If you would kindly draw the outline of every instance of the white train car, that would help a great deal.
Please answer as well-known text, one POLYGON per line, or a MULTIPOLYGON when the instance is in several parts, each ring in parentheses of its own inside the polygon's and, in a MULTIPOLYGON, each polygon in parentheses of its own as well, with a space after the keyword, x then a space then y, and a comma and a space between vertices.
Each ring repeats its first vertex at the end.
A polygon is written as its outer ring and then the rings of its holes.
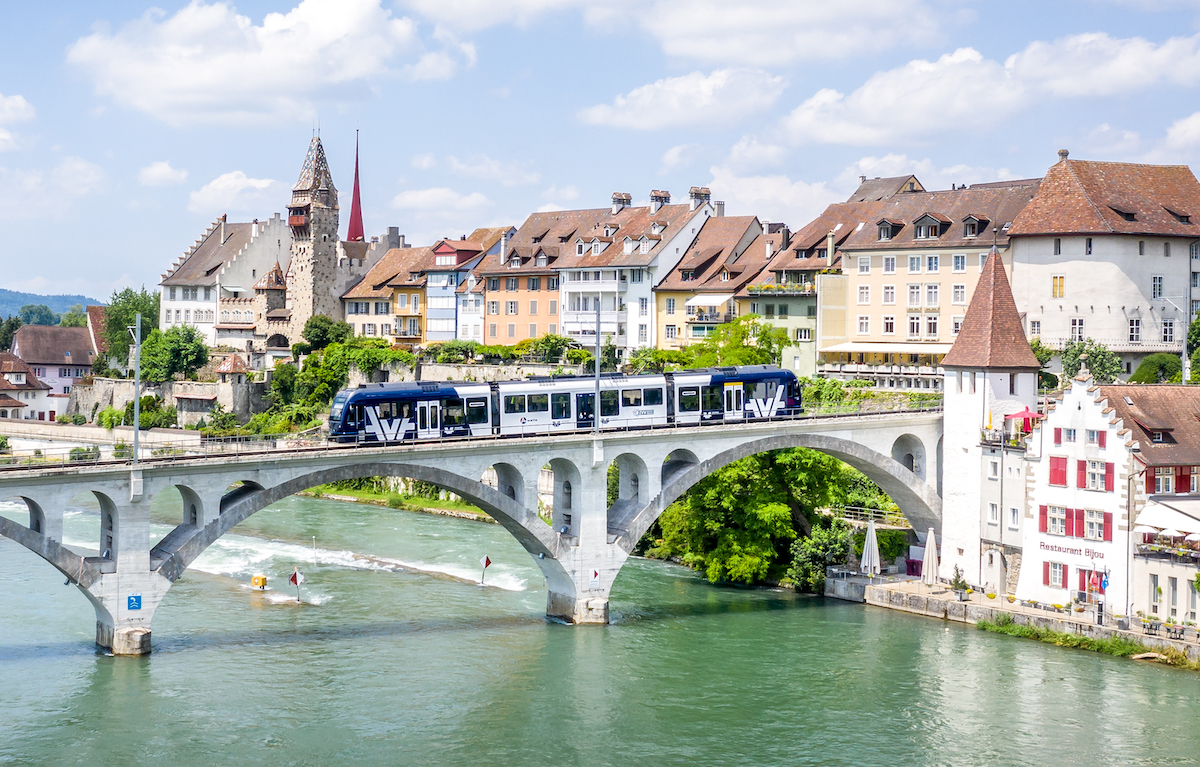
MULTIPOLYGON (((595 399, 595 380, 591 378, 552 378, 497 383, 497 406, 499 434, 507 436, 587 430, 594 427, 597 410, 595 399)), ((668 424, 667 379, 661 375, 628 377, 622 376, 602 376, 600 388, 599 416, 601 428, 641 428, 668 424)))

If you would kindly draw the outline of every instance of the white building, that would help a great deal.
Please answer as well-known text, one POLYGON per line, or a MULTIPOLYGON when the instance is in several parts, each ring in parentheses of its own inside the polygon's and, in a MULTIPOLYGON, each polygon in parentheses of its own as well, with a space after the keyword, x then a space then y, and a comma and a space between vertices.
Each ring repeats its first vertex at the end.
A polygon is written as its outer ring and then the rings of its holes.
POLYGON ((1063 149, 1058 163, 1048 170, 1033 200, 1016 216, 1008 233, 1011 242, 1013 289, 1027 334, 1058 350, 1069 341, 1091 337, 1122 357, 1126 374, 1131 373, 1144 356, 1158 352, 1182 354, 1188 325, 1198 306, 1192 287, 1200 282, 1197 240, 1200 235, 1200 185, 1188 167, 1071 160, 1063 149))
POLYGON ((0 352, 0 419, 54 420, 56 414, 54 402, 49 396, 52 387, 38 380, 32 368, 13 353, 0 352))
MULTIPOLYGON (((940 573, 949 579, 957 567, 967 582, 1002 594, 1009 590, 1009 570, 1019 571, 1020 515, 1013 526, 1012 508, 1024 514, 1025 503, 1020 451, 1004 433, 1005 416, 1036 408, 1038 363, 1024 337, 1001 257, 996 251, 986 261, 955 342, 942 361, 944 372, 944 420, 947 426, 941 447, 943 514, 940 573)), ((1023 427, 1023 420, 1007 419, 1012 426, 1023 427)))

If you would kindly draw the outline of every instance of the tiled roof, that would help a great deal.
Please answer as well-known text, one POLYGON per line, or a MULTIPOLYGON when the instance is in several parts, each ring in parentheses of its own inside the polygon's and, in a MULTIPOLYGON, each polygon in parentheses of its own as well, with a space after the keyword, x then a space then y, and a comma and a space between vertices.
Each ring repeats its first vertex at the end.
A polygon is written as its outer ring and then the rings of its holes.
POLYGON ((924 191, 924 188, 914 175, 905 175, 907 176, 867 179, 862 180, 859 187, 855 191, 845 202, 851 203, 860 202, 871 202, 885 199, 908 190, 910 180, 914 188, 910 191, 924 191))
POLYGON ((248 373, 250 369, 240 355, 236 354, 232 354, 227 357, 215 368, 215 372, 219 374, 225 374, 248 373))
POLYGON ((217 272, 234 258, 252 239, 252 223, 225 223, 223 227, 219 218, 198 244, 182 260, 164 275, 160 284, 167 286, 188 285, 217 285, 217 272), (226 239, 221 242, 222 228, 226 239))
POLYGON ((1038 370, 1040 366, 1026 339, 1000 255, 994 251, 987 260, 963 320, 960 331, 951 348, 941 362, 944 367, 1027 369, 1038 370))
POLYGON ((23 403, 7 395, 0 395, 0 408, 5 408, 7 409, 21 407, 26 407, 25 403, 23 403))
POLYGON ((47 390, 53 388, 39 380, 34 374, 32 368, 27 363, 10 352, 0 352, 0 391, 30 391, 47 390), (24 373, 26 382, 22 384, 12 383, 3 376, 8 373, 24 373))
MULTIPOLYGON (((748 253, 751 244, 743 241, 750 234, 750 230, 761 232, 761 226, 755 216, 738 216, 734 217, 711 217, 706 221, 690 247, 685 251, 676 267, 663 277, 654 289, 665 290, 699 291, 720 288, 727 292, 734 292, 741 284, 740 280, 721 281, 720 276, 728 265, 740 262, 744 251, 748 253), (682 276, 684 272, 693 272, 693 280, 684 280, 682 276)), ((757 258, 751 255, 745 263, 766 263, 765 240, 757 258)), ((776 235, 774 241, 778 246, 781 236, 776 235)))
POLYGON ((336 191, 328 165, 326 156, 320 138, 315 135, 311 141, 298 180, 294 186, 292 191, 313 191, 323 188, 328 189, 332 195, 332 202, 330 207, 337 207, 336 191))
POLYGON ((1200 237, 1200 186, 1189 167, 1075 160, 1063 159, 1048 170, 1035 198, 1016 218, 1010 231, 1011 235, 1066 234, 1141 234, 1188 237, 1200 237), (1190 223, 1181 222, 1181 218, 1190 218, 1190 223))
POLYGON ((286 285, 285 278, 278 262, 276 262, 273 268, 264 275, 253 287, 254 290, 286 290, 286 285))
POLYGON ((592 230, 600 220, 611 215, 611 209, 607 208, 536 212, 531 214, 508 241, 506 256, 510 258, 514 253, 522 258, 522 266, 516 269, 507 266, 501 262, 500 256, 487 256, 479 266, 479 274, 497 276, 514 273, 519 274, 550 272, 550 268, 537 268, 534 257, 539 250, 543 250, 550 259, 550 267, 554 267, 554 259, 558 258, 560 248, 569 247, 573 252, 575 236, 592 230))
POLYGON ((479 243, 481 250, 485 252, 489 250, 497 243, 506 232, 515 229, 511 226, 477 228, 465 239, 479 243))
POLYGON ((1099 387, 1101 395, 1131 433, 1129 439, 1137 442, 1143 461, 1148 465, 1200 465, 1200 387, 1168 384, 1149 385, 1103 385, 1099 387), (1163 442, 1153 442, 1153 431, 1162 431, 1163 442), (1126 396, 1133 404, 1126 403, 1126 396))
POLYGON ((13 339, 12 351, 27 363, 35 365, 63 365, 90 366, 95 358, 90 330, 85 327, 70 327, 25 325, 18 329, 13 339))
POLYGON ((98 355, 107 351, 107 343, 104 336, 105 325, 106 307, 102 306, 89 306, 86 308, 87 314, 88 329, 91 336, 93 348, 98 355))
POLYGON ((342 299, 391 299, 392 291, 388 284, 394 282, 407 284, 409 273, 415 271, 419 272, 433 263, 432 246, 413 248, 396 248, 388 250, 360 281, 343 294, 342 299))

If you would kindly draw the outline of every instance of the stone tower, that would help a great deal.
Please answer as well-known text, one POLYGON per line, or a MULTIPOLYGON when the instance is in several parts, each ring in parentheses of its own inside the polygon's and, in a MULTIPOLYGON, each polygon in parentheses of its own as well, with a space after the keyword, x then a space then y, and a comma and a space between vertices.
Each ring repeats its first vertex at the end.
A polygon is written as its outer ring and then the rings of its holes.
POLYGON ((325 153, 319 137, 314 137, 311 142, 298 180, 294 187, 289 205, 289 224, 292 234, 292 257, 288 275, 288 300, 291 312, 289 338, 294 343, 302 340, 301 333, 307 320, 314 315, 323 314, 335 319, 341 318, 341 307, 337 291, 329 289, 337 283, 339 209, 337 191, 330 173, 325 153))

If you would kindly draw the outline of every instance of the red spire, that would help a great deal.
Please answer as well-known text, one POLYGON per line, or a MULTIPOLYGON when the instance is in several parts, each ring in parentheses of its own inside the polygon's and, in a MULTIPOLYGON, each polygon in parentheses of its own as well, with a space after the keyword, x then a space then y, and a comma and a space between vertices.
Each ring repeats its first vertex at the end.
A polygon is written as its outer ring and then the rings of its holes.
POLYGON ((358 138, 356 130, 356 153, 354 183, 352 198, 352 204, 346 240, 352 242, 365 240, 360 197, 359 183, 358 138))

